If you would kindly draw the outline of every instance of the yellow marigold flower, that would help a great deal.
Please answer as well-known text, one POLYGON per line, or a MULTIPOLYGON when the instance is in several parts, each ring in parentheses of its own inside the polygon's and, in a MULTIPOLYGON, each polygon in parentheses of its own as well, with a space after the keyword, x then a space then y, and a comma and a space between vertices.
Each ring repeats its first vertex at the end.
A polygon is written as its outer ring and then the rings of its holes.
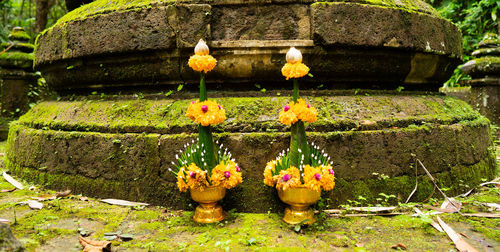
POLYGON ((206 73, 210 71, 216 66, 217 62, 217 61, 213 56, 209 55, 195 55, 191 56, 188 62, 188 65, 195 71, 201 72, 202 71, 206 73))
POLYGON ((299 120, 305 121, 306 122, 315 122, 317 119, 317 112, 315 108, 314 108, 308 104, 302 99, 298 99, 297 103, 296 103, 292 106, 292 110, 295 114, 299 120))
POLYGON ((280 111, 279 118, 280 122, 286 125, 292 124, 300 120, 307 122, 313 122, 317 120, 317 113, 316 109, 311 106, 302 99, 298 99, 296 103, 292 101, 288 104, 280 111))
POLYGON ((321 165, 322 174, 321 183, 323 190, 327 190, 325 191, 332 190, 335 186, 335 179, 334 172, 332 166, 328 165, 323 165, 322 167, 321 165))
POLYGON ((300 176, 300 172, 296 167, 292 166, 291 165, 288 169, 280 171, 280 173, 278 177, 276 188, 278 189, 285 190, 289 188, 293 188, 301 185, 300 176))
POLYGON ((186 169, 185 175, 189 189, 197 189, 201 191, 203 191, 208 185, 208 183, 206 175, 206 171, 203 171, 193 163, 191 163, 186 169))
POLYGON ((185 180, 186 180, 184 170, 184 168, 181 168, 178 173, 177 176, 177 185, 178 189, 182 192, 186 192, 189 187, 188 186, 185 180))
POLYGON ((232 188, 236 186, 242 182, 242 176, 240 171, 239 173, 239 169, 236 164, 232 161, 228 161, 226 162, 222 162, 212 169, 211 182, 213 186, 220 186, 228 189, 232 188))
POLYGON ((303 177, 305 186, 310 189, 313 190, 317 191, 321 191, 322 181, 320 181, 324 179, 322 175, 322 171, 321 171, 320 167, 311 167, 310 165, 306 165, 304 168, 304 173, 303 177))
POLYGON ((189 106, 186 113, 186 116, 203 126, 206 126, 216 124, 223 122, 226 118, 225 114, 225 110, 219 105, 218 105, 216 101, 211 101, 207 100, 202 102, 197 101, 193 101, 189 106))
POLYGON ((268 162, 264 171, 264 183, 269 186, 273 187, 276 184, 278 176, 277 175, 275 176, 272 175, 272 172, 274 172, 276 163, 277 161, 275 160, 271 160, 273 161, 268 162))
POLYGON ((290 63, 286 63, 281 70, 282 74, 286 79, 287 80, 291 78, 299 78, 304 76, 308 74, 310 69, 304 64, 300 62, 297 62, 292 64, 290 63))
POLYGON ((289 105, 286 105, 283 110, 280 111, 279 116, 279 121, 284 124, 286 125, 290 125, 298 121, 298 119, 295 113, 291 110, 289 105))

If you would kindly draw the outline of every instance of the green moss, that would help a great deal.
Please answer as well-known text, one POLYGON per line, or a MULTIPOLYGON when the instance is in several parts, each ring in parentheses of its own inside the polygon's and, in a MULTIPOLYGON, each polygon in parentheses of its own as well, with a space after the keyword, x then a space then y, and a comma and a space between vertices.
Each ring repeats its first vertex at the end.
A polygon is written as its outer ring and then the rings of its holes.
POLYGON ((486 56, 488 57, 482 57, 474 60, 478 66, 481 66, 486 67, 493 64, 496 65, 500 64, 500 57, 486 56))
MULTIPOLYGON (((39 103, 26 114, 20 118, 20 122, 31 127, 40 128, 46 127, 54 130, 112 132, 145 132, 158 133, 197 132, 197 127, 191 120, 184 116, 189 100, 142 100, 88 101, 62 102, 47 102, 39 103)), ((368 120, 375 121, 374 129, 397 127, 406 127, 412 124, 432 123, 451 124, 466 120, 473 120, 481 116, 463 101, 449 97, 405 97, 386 95, 379 95, 367 97, 353 97, 347 96, 306 98, 318 109, 318 121, 308 125, 310 131, 324 131, 360 129, 359 121, 368 120), (396 113, 403 113, 407 116, 399 117, 387 116, 396 113), (352 110, 352 107, 363 106, 364 110, 352 110), (356 122, 352 118, 359 118, 356 122)), ((228 120, 221 124, 214 127, 216 132, 261 132, 288 131, 286 127, 277 121, 280 108, 290 100, 285 97, 234 97, 232 98, 218 98, 218 102, 224 106, 228 120)))
POLYGON ((13 30, 8 36, 9 39, 12 40, 28 41, 32 38, 23 30, 13 30))
POLYGON ((0 65, 5 66, 11 67, 32 68, 33 62, 34 57, 32 53, 16 52, 9 52, 1 54, 0 55, 0 65))
POLYGON ((163 0, 152 2, 153 1, 143 0, 98 0, 85 5, 83 5, 76 9, 68 13, 64 16, 59 19, 54 26, 60 26, 67 22, 85 19, 94 16, 104 14, 115 11, 127 11, 147 8, 151 8, 153 5, 157 5, 168 4, 178 2, 177 0, 163 0))
POLYGON ((333 0, 328 1, 317 1, 310 6, 328 5, 337 4, 343 4, 347 3, 368 5, 369 6, 373 6, 387 8, 396 9, 414 13, 415 12, 423 14, 429 14, 436 17, 440 17, 437 11, 429 5, 423 1, 417 0, 404 0, 402 1, 390 0, 333 0))

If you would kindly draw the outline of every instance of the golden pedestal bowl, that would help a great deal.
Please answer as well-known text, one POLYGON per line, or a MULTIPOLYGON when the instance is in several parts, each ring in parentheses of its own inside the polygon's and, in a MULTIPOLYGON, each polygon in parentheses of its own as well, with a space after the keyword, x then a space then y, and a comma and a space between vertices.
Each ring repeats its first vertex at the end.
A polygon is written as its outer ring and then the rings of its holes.
POLYGON ((193 200, 199 203, 199 205, 196 209, 193 218, 194 221, 200 223, 212 223, 221 221, 227 217, 227 213, 223 211, 222 207, 216 203, 225 197, 226 189, 221 187, 207 187, 202 191, 200 190, 190 189, 190 194, 193 200))
POLYGON ((303 187, 289 188, 285 190, 278 189, 278 195, 281 200, 285 203, 289 205, 285 210, 283 219, 286 223, 294 225, 306 221, 302 224, 311 224, 316 221, 313 210, 308 207, 314 204, 320 199, 321 195, 321 191, 311 190, 307 188, 302 186, 303 187))

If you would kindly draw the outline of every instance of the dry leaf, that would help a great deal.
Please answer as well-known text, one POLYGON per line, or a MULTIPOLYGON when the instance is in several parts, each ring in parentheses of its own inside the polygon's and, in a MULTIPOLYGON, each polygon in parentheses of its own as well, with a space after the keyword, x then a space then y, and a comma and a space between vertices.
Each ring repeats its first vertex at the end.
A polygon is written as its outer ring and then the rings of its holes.
POLYGON ((11 192, 15 191, 17 188, 15 187, 11 189, 5 189, 1 190, 2 193, 11 192))
POLYGON ((31 197, 32 199, 40 201, 52 200, 56 199, 56 197, 48 194, 44 194, 46 195, 42 195, 37 197, 31 197))
POLYGON ((397 208, 394 206, 390 207, 354 207, 348 208, 351 210, 363 212, 388 212, 393 210, 397 208))
POLYGON ((24 186, 19 182, 5 172, 3 172, 3 176, 5 179, 6 180, 11 184, 18 189, 23 190, 24 188, 24 186))
POLYGON ((445 199, 445 200, 442 204, 440 208, 446 210, 450 210, 451 212, 451 213, 460 211, 461 207, 461 202, 457 201, 453 198, 448 198, 450 199, 445 199))
POLYGON ((483 203, 483 205, 487 206, 489 208, 494 208, 496 212, 497 211, 500 211, 500 204, 494 203, 483 203))
POLYGON ((80 234, 78 238, 80 243, 83 247, 83 251, 86 252, 98 252, 111 251, 111 242, 107 241, 98 241, 84 238, 80 234))
POLYGON ((21 204, 28 204, 28 206, 32 209, 39 209, 39 210, 43 208, 43 204, 35 200, 27 200, 29 201, 25 201, 18 203, 21 204))
POLYGON ((477 250, 469 244, 463 239, 449 226, 443 221, 441 219, 438 215, 437 217, 436 215, 438 222, 446 233, 455 244, 456 248, 461 252, 478 252, 478 250, 477 250))
POLYGON ((400 243, 399 243, 395 245, 390 246, 392 247, 390 248, 395 249, 399 248, 403 250, 407 250, 407 248, 404 244, 400 243))
POLYGON ((79 200, 82 201, 88 201, 89 200, 88 197, 80 197, 79 200))
POLYGON ((67 197, 71 195, 71 190, 66 190, 62 192, 57 192, 56 195, 56 197, 67 197))
POLYGON ((134 202, 124 200, 114 199, 104 199, 100 201, 113 205, 128 206, 147 206, 150 205, 146 203, 134 202))
POLYGON ((11 220, 5 219, 0 219, 0 223, 9 223, 10 221, 11 220))
POLYGON ((32 191, 36 190, 36 187, 35 186, 31 186, 30 185, 29 190, 32 191))

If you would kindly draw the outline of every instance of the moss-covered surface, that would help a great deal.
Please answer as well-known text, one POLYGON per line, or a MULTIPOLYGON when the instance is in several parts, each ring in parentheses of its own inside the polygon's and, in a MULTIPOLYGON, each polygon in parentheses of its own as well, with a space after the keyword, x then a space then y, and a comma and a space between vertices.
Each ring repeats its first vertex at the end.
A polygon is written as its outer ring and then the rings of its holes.
MULTIPOLYGON (((175 187, 175 177, 168 171, 177 151, 186 143, 196 138, 196 125, 183 115, 190 100, 164 100, 141 99, 137 100, 101 100, 46 102, 40 103, 10 127, 6 166, 16 175, 54 189, 72 188, 75 192, 108 197, 117 197, 148 202, 185 210, 191 202, 179 200, 183 198, 175 187)), ((406 197, 414 187, 414 155, 422 160, 432 173, 439 177, 441 185, 458 192, 494 176, 495 168, 489 133, 489 121, 481 116, 463 101, 445 96, 392 96, 388 95, 358 96, 321 96, 307 99, 318 109, 320 119, 308 126, 308 137, 332 156, 337 178, 337 189, 327 195, 336 206, 361 195, 374 203, 380 193, 389 188, 397 197, 406 197), (464 180, 459 187, 453 180, 464 180), (374 173, 386 178, 376 177, 374 173)), ((284 206, 269 196, 272 190, 263 185, 263 167, 288 145, 289 137, 287 128, 277 122, 276 114, 289 100, 283 97, 234 97, 217 99, 227 111, 228 121, 215 127, 215 137, 230 149, 243 171, 244 181, 242 185, 230 191, 224 205, 241 211, 254 212, 278 211, 284 206)), ((413 200, 422 200, 432 192, 431 184, 426 184, 423 170, 419 170, 421 189, 413 200)))
POLYGON ((4 53, 0 54, 0 65, 1 67, 12 68, 22 68, 29 69, 33 67, 33 61, 34 57, 32 53, 16 52, 6 52, 8 53, 4 53))
MULTIPOLYGON (((92 198, 87 201, 80 200, 80 195, 43 202, 44 206, 42 210, 31 210, 25 205, 16 204, 35 196, 54 195, 55 192, 41 189, 35 184, 36 189, 32 190, 25 189, 0 194, 0 218, 9 219, 14 235, 31 251, 39 250, 46 251, 71 251, 79 249, 77 234, 79 228, 92 232, 89 238, 101 240, 106 232, 117 232, 134 235, 131 241, 113 241, 113 248, 118 249, 140 251, 192 251, 197 250, 220 251, 226 250, 235 251, 326 251, 389 251, 392 246, 402 242, 410 251, 445 251, 452 250, 454 246, 446 235, 435 230, 429 223, 429 218, 410 217, 414 204, 404 204, 397 210, 406 214, 393 217, 323 217, 315 226, 303 227, 299 233, 281 221, 282 213, 272 213, 252 214, 230 211, 229 217, 222 223, 203 225, 192 222, 192 211, 174 211, 167 208, 153 206, 137 208, 124 207, 109 205, 92 198)), ((494 247, 500 246, 499 219, 492 219, 461 216, 457 214, 442 214, 441 218, 456 230, 470 236, 465 240, 480 250, 486 243, 494 247)), ((500 203, 500 192, 498 188, 482 188, 473 195, 461 200, 463 204, 462 212, 467 213, 489 211, 481 203, 500 203)), ((0 178, 0 190, 13 188, 10 184, 0 178)), ((367 205, 363 200, 353 199, 350 205, 367 205)), ((431 199, 427 204, 438 205, 440 200, 431 199)), ((415 205, 423 210, 420 204, 415 205)))
MULTIPOLYGON (((143 132, 167 134, 178 133, 197 133, 197 127, 191 120, 184 116, 186 110, 191 100, 181 99, 164 99, 158 100, 140 99, 138 100, 99 100, 47 102, 39 103, 18 120, 21 124, 38 129, 46 129, 70 131, 82 131, 110 133, 139 133, 143 132)), ((479 113, 475 111, 463 101, 451 97, 418 95, 412 96, 390 95, 356 96, 347 95, 341 96, 330 96, 326 93, 315 97, 303 97, 318 110, 318 121, 308 125, 308 131, 365 130, 372 130, 389 129, 395 127, 407 127, 411 125, 434 124, 442 124, 447 125, 463 121, 473 120, 479 117, 479 113)), ((289 131, 277 120, 279 110, 291 100, 286 97, 221 97, 216 100, 226 109, 227 121, 215 127, 215 131, 236 132, 264 132, 289 131)), ((224 96, 224 93, 214 94, 224 96)))

